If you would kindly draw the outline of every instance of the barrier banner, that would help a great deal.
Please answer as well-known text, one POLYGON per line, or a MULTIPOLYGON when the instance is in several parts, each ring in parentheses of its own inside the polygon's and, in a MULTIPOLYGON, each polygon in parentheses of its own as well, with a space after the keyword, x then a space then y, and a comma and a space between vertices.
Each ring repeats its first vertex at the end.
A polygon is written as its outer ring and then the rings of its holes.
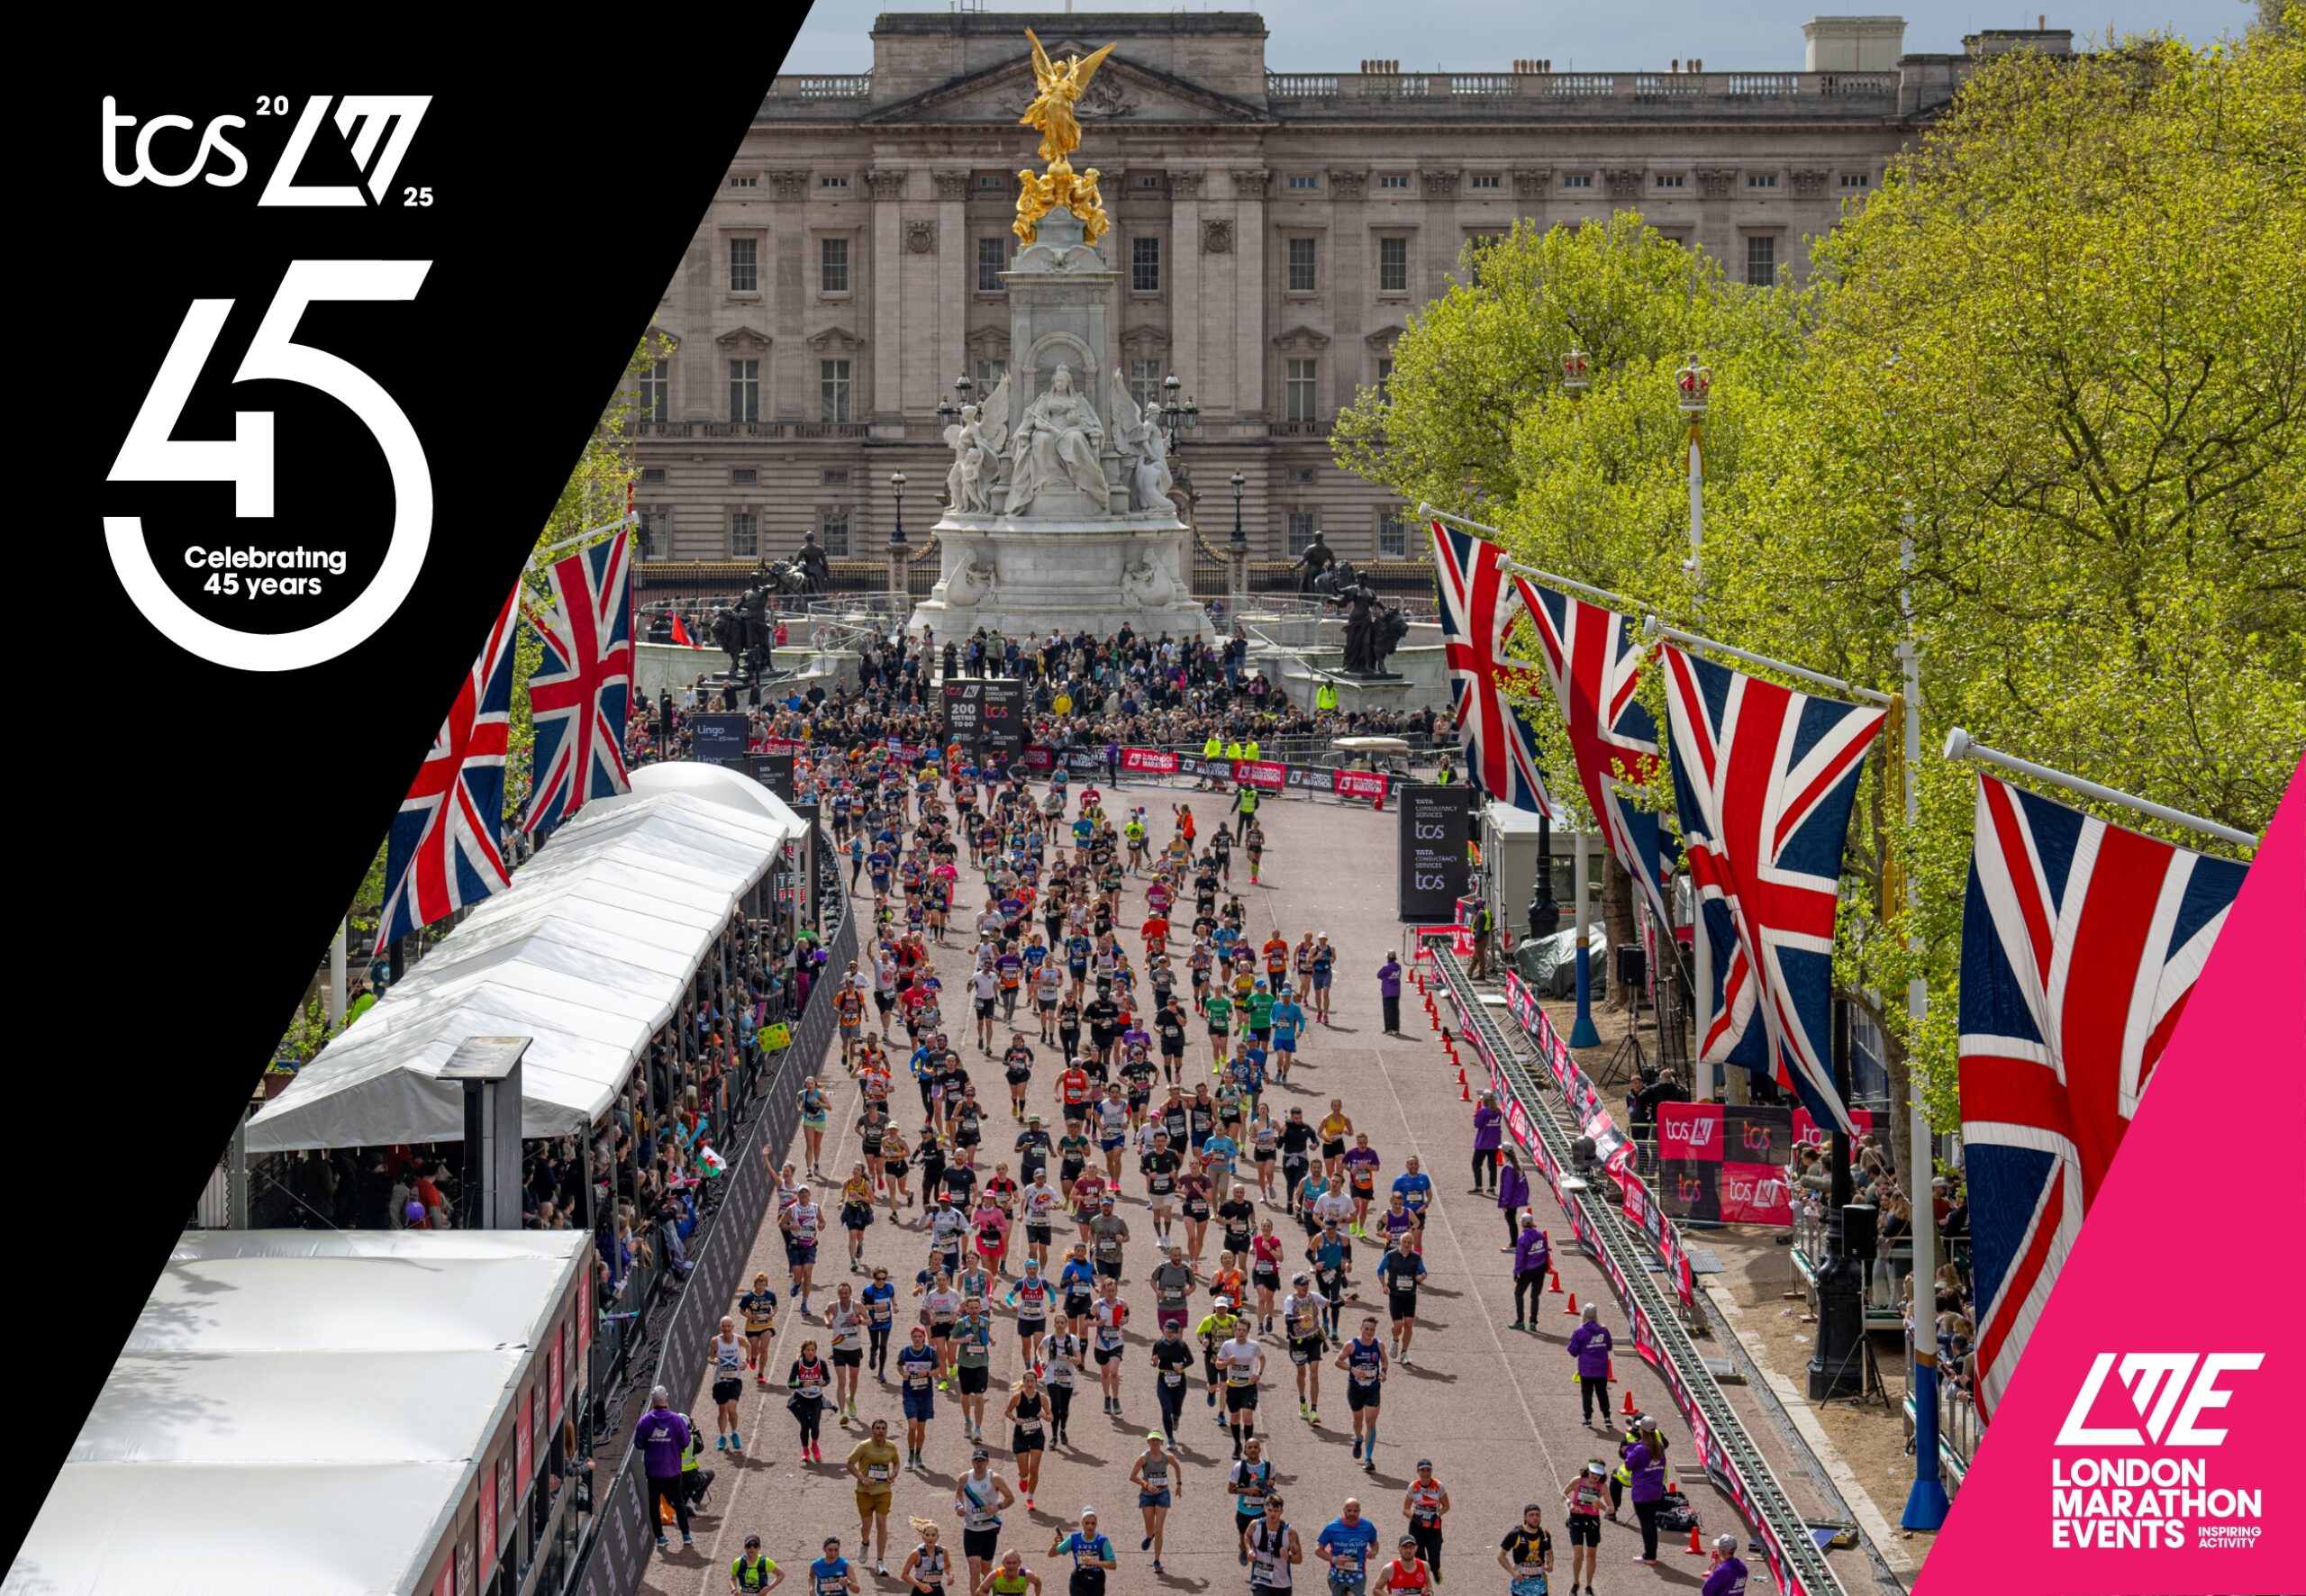
POLYGON ((1387 793, 1389 778, 1385 773, 1339 770, 1332 773, 1332 792, 1340 798, 1383 801, 1387 793))
MULTIPOLYGON (((1824 1138, 1804 1111, 1780 1106, 1705 1103, 1664 1103, 1657 1110, 1657 1154, 1660 1165, 1659 1196, 1670 1215, 1698 1220, 1790 1227, 1793 1219, 1786 1168, 1794 1146, 1824 1138)), ((1866 1111, 1852 1111, 1861 1130, 1871 1129, 1873 1116, 1866 1111)))
POLYGON ((1231 766, 1231 779, 1239 784, 1273 791, 1283 791, 1287 784, 1288 767, 1284 764, 1267 761, 1251 761, 1244 759, 1234 761, 1231 766))
POLYGON ((1124 747, 1121 754, 1121 768, 1124 773, 1164 775, 1178 774, 1181 758, 1177 754, 1158 749, 1124 747))
POLYGON ((1461 924, 1421 926, 1413 928, 1411 934, 1413 946, 1412 963, 1431 963, 1431 952, 1427 940, 1447 934, 1450 939, 1450 951, 1456 955, 1469 957, 1473 951, 1473 933, 1470 927, 1461 924))

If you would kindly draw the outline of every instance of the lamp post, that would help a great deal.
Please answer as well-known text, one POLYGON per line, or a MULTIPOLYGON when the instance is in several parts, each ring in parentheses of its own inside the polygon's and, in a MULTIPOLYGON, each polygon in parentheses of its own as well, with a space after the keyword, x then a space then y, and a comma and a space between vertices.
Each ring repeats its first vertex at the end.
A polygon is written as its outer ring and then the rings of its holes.
POLYGON ((1198 404, 1190 394, 1179 399, 1180 380, 1172 373, 1163 378, 1160 413, 1175 480, 1190 492, 1190 476, 1179 449, 1186 436, 1197 431, 1199 422, 1198 404))
MULTIPOLYGON (((1601 1039, 1591 1013, 1591 966, 1589 939, 1588 835, 1581 831, 1575 836, 1573 872, 1575 1012, 1568 1044, 1576 1047, 1598 1046, 1601 1039)), ((1574 337, 1561 361, 1564 385, 1575 412, 1590 380, 1590 362, 1574 337)), ((1541 848, 1549 875, 1550 854, 1541 848)), ((1540 929, 1532 924, 1533 936, 1540 929)))
POLYGON ((909 554, 902 517, 902 511, 906 478, 905 474, 902 470, 892 472, 889 479, 894 500, 894 519, 888 546, 889 567, 889 590, 892 594, 903 595, 908 590, 906 569, 909 554))
POLYGON ((1589 359, 1574 337, 1561 361, 1564 385, 1574 404, 1582 400, 1583 394, 1589 383, 1589 359))
POLYGON ((1243 521, 1243 496, 1247 477, 1237 469, 1230 476, 1233 503, 1233 519, 1228 544, 1229 587, 1229 608, 1237 618, 1239 613, 1246 588, 1246 568, 1248 549, 1243 521))
POLYGON ((1685 567, 1694 587, 1702 589, 1702 425, 1707 415, 1711 373, 1693 354, 1686 364, 1675 373, 1681 413, 1689 421, 1686 444, 1690 513, 1690 556, 1685 567))

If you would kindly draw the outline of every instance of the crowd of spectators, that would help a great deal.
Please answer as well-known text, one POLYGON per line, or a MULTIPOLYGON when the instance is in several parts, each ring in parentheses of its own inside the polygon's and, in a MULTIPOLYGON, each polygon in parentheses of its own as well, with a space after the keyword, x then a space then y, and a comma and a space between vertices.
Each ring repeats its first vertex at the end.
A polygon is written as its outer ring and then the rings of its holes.
MULTIPOLYGON (((935 685, 946 676, 998 676, 1025 683, 1031 743, 1054 749, 1094 748, 1112 745, 1199 749, 1213 736, 1222 743, 1373 734, 1431 739, 1441 717, 1430 705, 1416 711, 1309 711, 1290 702, 1262 673, 1248 668, 1246 639, 1207 640, 1141 636, 1125 628, 1107 637, 1051 635, 1035 643, 982 631, 940 643, 898 635, 859 649, 857 683, 789 685, 782 697, 752 712, 754 738, 846 747, 895 739, 911 746, 935 746, 942 741, 941 709, 935 685)), ((626 737, 629 764, 687 755, 684 712, 710 708, 692 690, 673 705, 674 734, 667 740, 657 729, 663 704, 635 697, 626 737)))

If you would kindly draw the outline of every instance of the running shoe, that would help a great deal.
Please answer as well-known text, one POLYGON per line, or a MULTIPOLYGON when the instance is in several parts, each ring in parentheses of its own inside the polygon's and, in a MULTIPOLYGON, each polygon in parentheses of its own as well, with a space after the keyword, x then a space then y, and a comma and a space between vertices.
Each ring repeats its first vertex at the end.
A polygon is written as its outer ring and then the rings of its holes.
POLYGON ((1149 1534, 1140 1539, 1140 1551, 1148 1550, 1152 1543, 1152 1538, 1149 1534))
POLYGON ((725 1434, 716 1437, 716 1450, 725 1451, 728 1446, 728 1437, 725 1434))
POLYGON ((1357 1435, 1352 1443, 1351 1455, 1353 1458, 1359 1459, 1363 1454, 1363 1439, 1357 1435))
POLYGON ((1309 1421, 1317 1428, 1321 1423, 1318 1408, 1309 1410, 1309 1421))
POLYGON ((1375 1465, 1373 1455, 1363 1462, 1363 1471, 1369 1473, 1375 1473, 1375 1465))

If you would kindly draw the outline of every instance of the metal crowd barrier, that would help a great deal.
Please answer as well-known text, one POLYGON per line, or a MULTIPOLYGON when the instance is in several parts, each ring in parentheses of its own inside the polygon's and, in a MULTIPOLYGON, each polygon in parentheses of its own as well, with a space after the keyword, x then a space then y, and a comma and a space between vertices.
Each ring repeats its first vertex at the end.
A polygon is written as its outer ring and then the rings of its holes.
MULTIPOLYGON (((717 1209, 688 1251, 694 1266, 670 1310, 662 1313, 651 1337, 658 1355, 655 1376, 685 1411, 702 1376, 711 1328, 733 1300, 743 1265, 776 1190, 773 1177, 758 1148, 787 1142, 797 1124, 797 1083, 818 1067, 830 1047, 835 1022, 830 982, 819 981, 822 1000, 810 1002, 793 1030, 792 1042, 758 1085, 729 1138, 729 1183, 717 1209)), ((575 1585, 582 1596, 631 1596, 645 1570, 657 1532, 645 1501, 646 1483, 618 1410, 606 1414, 606 1443, 622 1449, 609 1483, 595 1492, 595 1527, 575 1585)), ((840 924, 825 943, 828 970, 840 970, 858 953, 857 921, 844 892, 826 901, 841 913, 840 924)))
MULTIPOLYGON (((1844 1588, 1809 1534, 1807 1520, 1794 1506, 1723 1393, 1680 1319, 1676 1304, 1647 1266, 1644 1239, 1623 1222, 1613 1202, 1578 1202, 1584 1220, 1579 1241, 1602 1263, 1630 1311, 1646 1319, 1655 1354, 1636 1336, 1637 1346, 1666 1374, 1735 1471, 1736 1480, 1707 1457, 1707 1475, 1730 1497, 1747 1506, 1782 1591, 1792 1596, 1839 1596, 1844 1588)), ((1575 1168, 1571 1131, 1560 1120, 1524 1050, 1512 1043, 1476 995, 1457 958, 1444 940, 1429 943, 1434 973, 1484 1057, 1494 1064, 1495 1084, 1513 1101, 1559 1169, 1575 1168)), ((1575 1198, 1556 1190, 1566 1210, 1575 1198)))

